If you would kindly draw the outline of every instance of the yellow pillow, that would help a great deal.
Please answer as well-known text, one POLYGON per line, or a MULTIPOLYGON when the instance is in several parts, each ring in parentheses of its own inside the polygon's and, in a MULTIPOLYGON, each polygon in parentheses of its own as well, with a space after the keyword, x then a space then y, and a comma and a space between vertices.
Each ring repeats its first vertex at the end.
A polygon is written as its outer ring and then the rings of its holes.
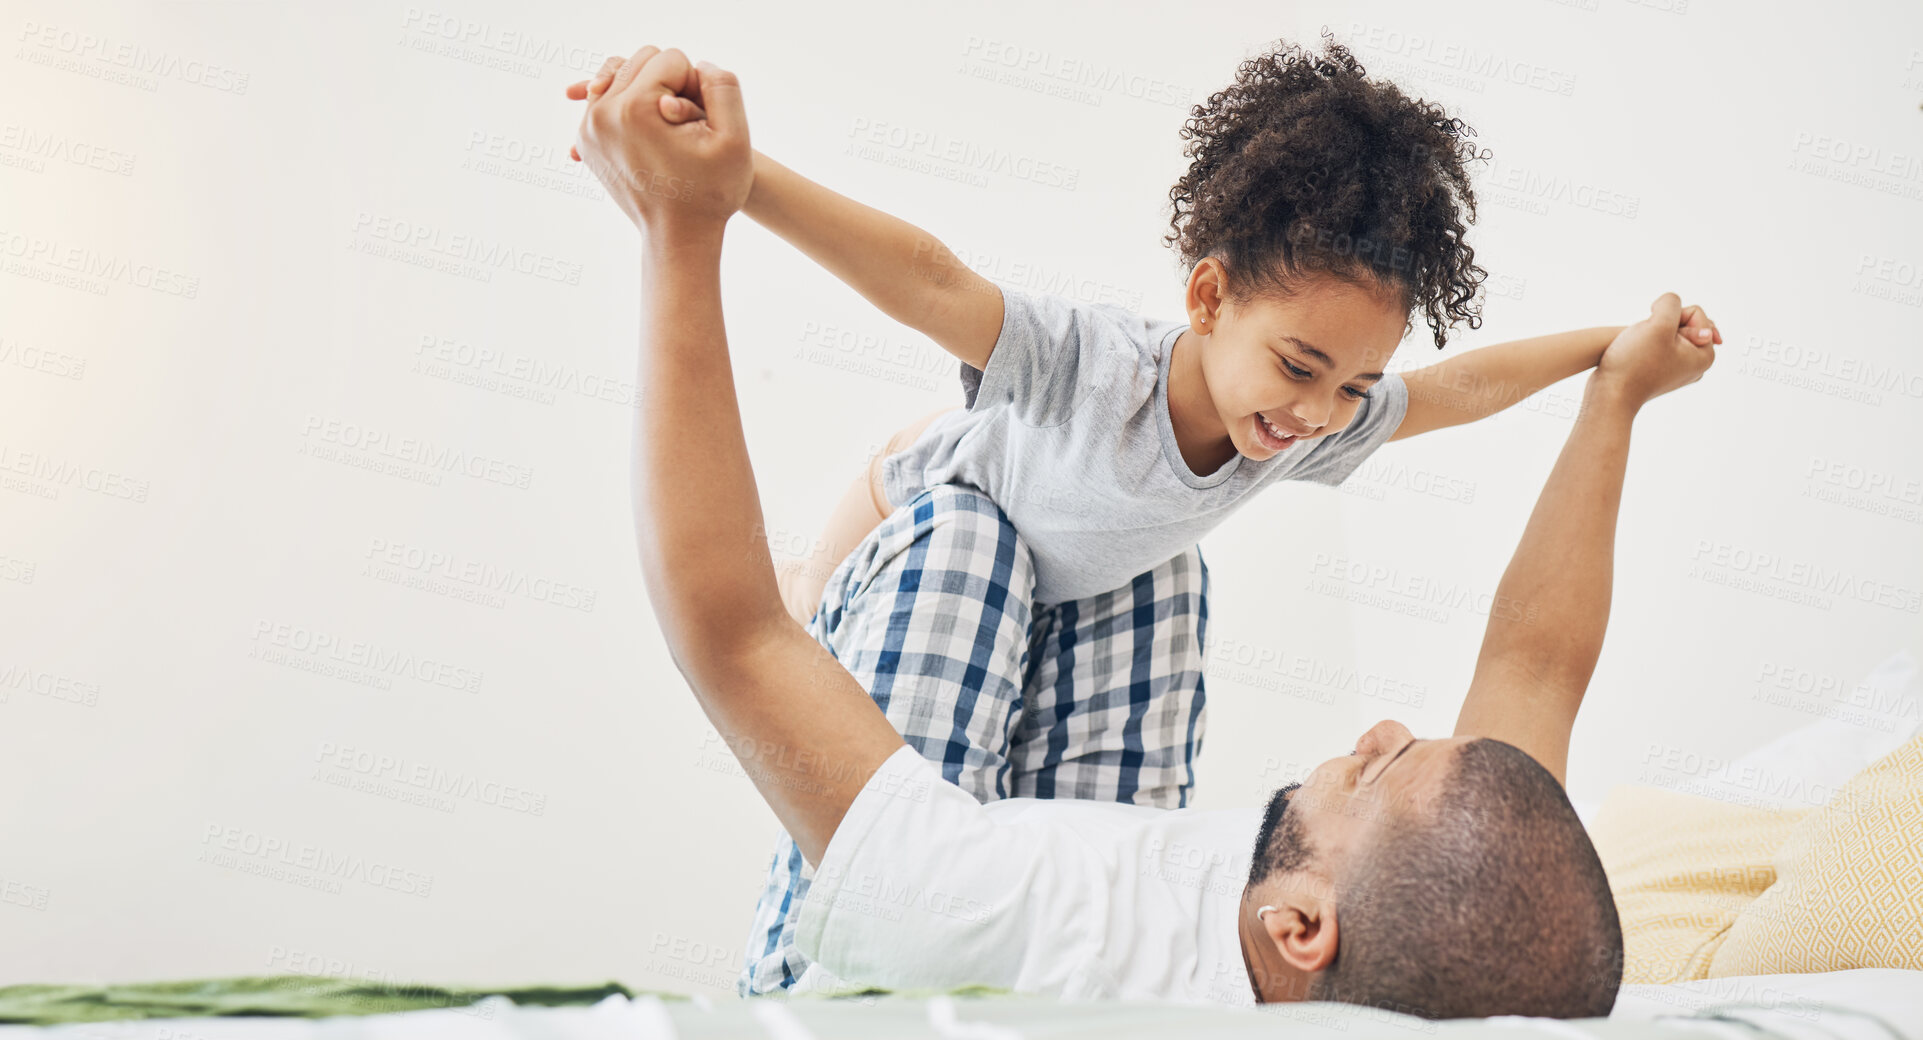
POLYGON ((1796 828, 1774 861, 1779 880, 1741 912, 1710 964, 1710 977, 1792 972, 1819 972, 1860 968, 1923 968, 1923 733, 1856 775, 1825 805, 1796 828))
POLYGON ((1772 858, 1808 809, 1762 809, 1659 788, 1625 786, 1613 789, 1606 797, 1590 834, 1610 881, 1625 939, 1624 983, 1667 983, 1706 978, 1715 952, 1741 911, 1777 880, 1772 858))

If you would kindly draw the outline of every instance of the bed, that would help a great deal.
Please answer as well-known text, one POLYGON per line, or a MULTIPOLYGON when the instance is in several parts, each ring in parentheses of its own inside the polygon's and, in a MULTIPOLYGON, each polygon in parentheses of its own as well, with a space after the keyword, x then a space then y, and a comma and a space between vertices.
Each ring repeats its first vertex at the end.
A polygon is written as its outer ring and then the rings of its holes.
POLYGON ((1737 1040, 1923 1040, 1923 811, 1923 724, 1918 723, 1918 662, 1899 652, 1864 680, 1902 725, 1866 728, 1857 721, 1825 717, 1719 769, 1730 791, 1619 788, 1583 812, 1611 878, 1626 937, 1625 985, 1609 1018, 1564 1021, 1511 1016, 1436 1022, 1383 1010, 1328 1003, 1281 1005, 1251 1011, 1173 1003, 1070 1003, 1030 997, 971 994, 741 1000, 636 992, 617 983, 492 991, 378 984, 310 975, 95 986, 0 986, 0 1038, 124 1040, 508 1040, 512 1038, 687 1038, 1016 1040, 1020 1038, 1404 1038, 1412 1035, 1509 1040, 1638 1037, 1737 1040), (1794 776, 1835 794, 1821 805, 1763 804, 1747 776, 1794 776), (1727 970, 1743 963, 1798 965, 1757 972, 1727 970))
MULTIPOLYGON (((1569 1021, 1506 1017, 1435 1022, 1367 1008, 1325 1003, 1289 1005, 1249 1011, 1160 1003, 1075 1004, 1021 997, 891 997, 737 1001, 614 992, 595 998, 596 989, 523 991, 522 1004, 502 995, 456 994, 457 1006, 357 1015, 291 1017, 303 1008, 289 993, 340 999, 354 986, 291 987, 277 1006, 255 1002, 253 1011, 277 1010, 276 1017, 223 1015, 0 1026, 0 1040, 491 1040, 615 1040, 662 1040, 745 1037, 773 1040, 937 1040, 1245 1038, 1404 1038, 1415 1035, 1496 1040, 1573 1040, 1627 1037, 1730 1040, 1923 1040, 1923 971, 1862 969, 1818 974, 1735 977, 1669 985, 1625 987, 1610 1018, 1569 1021)), ((421 992, 417 1001, 448 1001, 447 991, 421 992)), ((310 1001, 306 1010, 326 1010, 326 1003, 310 1001)), ((0 1014, 9 1005, 0 990, 0 1014)))

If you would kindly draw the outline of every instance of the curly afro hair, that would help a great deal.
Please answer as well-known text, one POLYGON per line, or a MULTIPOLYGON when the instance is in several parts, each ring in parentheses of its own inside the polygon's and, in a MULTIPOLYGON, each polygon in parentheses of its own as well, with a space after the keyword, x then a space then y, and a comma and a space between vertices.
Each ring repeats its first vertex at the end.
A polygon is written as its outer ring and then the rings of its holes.
POLYGON ((1262 292, 1288 298, 1313 276, 1326 275, 1399 296, 1406 312, 1424 311, 1439 350, 1458 321, 1480 328, 1480 309, 1471 303, 1486 275, 1463 238, 1477 211, 1466 165, 1490 156, 1476 151, 1473 129, 1432 103, 1407 97, 1394 83, 1367 80, 1364 67, 1323 27, 1324 53, 1318 56, 1286 43, 1240 64, 1234 83, 1195 106, 1181 131, 1190 168, 1169 192, 1173 211, 1165 243, 1176 248, 1187 268, 1212 255, 1226 267, 1229 296, 1240 301, 1262 292))

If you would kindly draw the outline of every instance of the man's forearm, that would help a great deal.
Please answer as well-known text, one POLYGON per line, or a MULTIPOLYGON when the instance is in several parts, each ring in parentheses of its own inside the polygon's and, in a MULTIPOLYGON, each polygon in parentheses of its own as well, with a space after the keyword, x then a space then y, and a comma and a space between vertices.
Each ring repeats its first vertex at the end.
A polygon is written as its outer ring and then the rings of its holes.
POLYGON ((1409 393, 1408 412, 1392 440, 1485 418, 1571 376, 1594 367, 1610 342, 1623 330, 1620 326, 1601 326, 1512 341, 1480 348, 1443 362, 1403 374, 1409 393))
POLYGON ((1564 773, 1568 735, 1602 648, 1610 609, 1615 535, 1633 421, 1639 406, 1606 378, 1590 377, 1579 416, 1530 517, 1524 533, 1496 591, 1472 686, 1458 722, 1457 733, 1499 737, 1528 750, 1560 779, 1564 773))
POLYGON ((762 517, 739 416, 719 294, 719 265, 722 225, 686 233, 650 230, 644 237, 642 273, 643 338, 637 382, 647 401, 635 420, 633 494, 638 546, 650 597, 675 654, 727 654, 731 637, 746 637, 783 614, 762 526, 762 517))
POLYGON ((923 229, 818 185, 757 151, 754 186, 743 212, 809 256, 892 318, 931 337, 946 350, 979 369, 984 367, 1001 329, 1001 295, 994 285, 965 265, 942 243, 923 229))
POLYGON ((785 612, 780 602, 734 389, 718 291, 721 227, 684 234, 649 229, 643 262, 643 331, 638 383, 645 394, 635 425, 633 491, 637 541, 648 593, 672 656, 708 717, 809 862, 818 864, 847 810, 881 762, 902 746, 901 738, 856 680, 785 612))

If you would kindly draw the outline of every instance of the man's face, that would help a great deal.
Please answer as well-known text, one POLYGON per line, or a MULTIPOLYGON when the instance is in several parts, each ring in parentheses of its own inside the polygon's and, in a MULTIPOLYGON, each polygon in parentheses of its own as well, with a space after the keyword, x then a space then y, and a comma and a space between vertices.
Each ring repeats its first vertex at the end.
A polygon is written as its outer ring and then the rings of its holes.
POLYGON ((1351 755, 1329 759, 1317 767, 1288 797, 1275 836, 1276 841, 1308 846, 1290 857, 1304 869, 1332 883, 1356 849, 1364 847, 1374 829, 1398 813, 1427 814, 1452 770, 1455 753, 1473 737, 1417 740, 1403 724, 1386 719, 1364 732, 1351 755))

